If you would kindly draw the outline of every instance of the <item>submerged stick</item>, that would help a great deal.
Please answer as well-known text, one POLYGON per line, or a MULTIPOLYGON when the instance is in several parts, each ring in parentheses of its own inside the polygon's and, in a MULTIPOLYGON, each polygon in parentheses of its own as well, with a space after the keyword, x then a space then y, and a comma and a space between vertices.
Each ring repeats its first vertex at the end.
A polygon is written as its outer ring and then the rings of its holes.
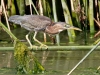
POLYGON ((92 52, 100 45, 100 41, 87 53, 74 67, 67 75, 69 75, 81 64, 92 52))
MULTIPOLYGON (((48 46, 48 49, 44 48, 46 47, 39 48, 41 47, 37 47, 36 49, 35 45, 32 50, 33 51, 37 51, 35 50, 40 51, 84 51, 82 50, 87 51, 92 48, 96 46, 48 46)), ((0 47, 0 50, 3 51, 10 51, 14 50, 14 47, 0 47)), ((100 46, 99 45, 97 49, 96 47, 96 50, 100 50, 100 46)), ((28 48, 31 50, 31 48, 29 46, 28 48)))

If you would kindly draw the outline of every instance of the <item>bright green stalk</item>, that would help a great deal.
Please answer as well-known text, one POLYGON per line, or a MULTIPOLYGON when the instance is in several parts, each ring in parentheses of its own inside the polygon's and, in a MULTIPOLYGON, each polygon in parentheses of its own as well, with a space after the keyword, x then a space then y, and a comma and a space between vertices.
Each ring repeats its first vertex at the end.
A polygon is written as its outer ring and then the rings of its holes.
POLYGON ((58 21, 57 17, 56 8, 56 2, 55 1, 57 0, 52 0, 53 10, 54 21, 57 22, 58 21))
POLYGON ((14 2, 14 0, 8 0, 8 10, 9 8, 8 12, 8 16, 13 15, 17 14, 16 13, 16 10, 14 2))
MULTIPOLYGON (((70 23, 68 24, 73 25, 72 22, 70 14, 68 8, 66 4, 66 1, 65 0, 61 0, 63 10, 66 23, 70 23)), ((69 41, 72 42, 74 41, 75 37, 75 35, 74 30, 68 30, 69 41)))
MULTIPOLYGON (((54 21, 57 22, 58 21, 57 17, 56 8, 56 2, 55 1, 57 0, 52 0, 53 10, 54 21)), ((57 45, 60 45, 60 39, 59 34, 56 35, 57 45)))
POLYGON ((46 15, 46 0, 43 0, 42 4, 43 6, 43 14, 46 15))
POLYGON ((16 0, 17 2, 18 7, 20 15, 24 15, 25 13, 25 0, 16 0))
POLYGON ((0 26, 10 35, 13 39, 14 40, 18 40, 9 30, 4 26, 6 25, 3 25, 0 21, 0 26))
POLYGON ((20 0, 20 14, 23 15, 25 14, 25 0, 20 0))
POLYGON ((91 35, 93 35, 95 31, 94 28, 94 17, 93 13, 94 15, 93 10, 93 0, 89 0, 89 18, 90 30, 91 35))
POLYGON ((85 7, 85 0, 82 0, 84 5, 85 7))
POLYGON ((7 6, 8 8, 8 13, 7 11, 8 15, 8 17, 11 13, 11 11, 9 10, 11 7, 11 0, 8 0, 7 6))

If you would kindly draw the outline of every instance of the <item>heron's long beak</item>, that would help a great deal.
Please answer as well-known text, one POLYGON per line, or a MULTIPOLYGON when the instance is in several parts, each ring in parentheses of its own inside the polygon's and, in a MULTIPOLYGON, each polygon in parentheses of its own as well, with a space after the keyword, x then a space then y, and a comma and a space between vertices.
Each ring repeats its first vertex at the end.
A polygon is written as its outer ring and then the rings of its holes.
POLYGON ((66 29, 71 29, 75 30, 82 31, 81 29, 73 26, 68 26, 70 27, 66 26, 66 29))

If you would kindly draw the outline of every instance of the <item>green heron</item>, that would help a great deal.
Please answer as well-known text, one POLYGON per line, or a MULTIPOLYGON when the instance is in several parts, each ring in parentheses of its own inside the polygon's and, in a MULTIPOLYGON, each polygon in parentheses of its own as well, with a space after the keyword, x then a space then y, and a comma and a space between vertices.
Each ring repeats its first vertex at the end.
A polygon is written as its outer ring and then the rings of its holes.
POLYGON ((43 32, 48 34, 51 35, 57 34, 64 30, 68 29, 72 29, 81 31, 82 30, 76 27, 70 26, 71 25, 64 23, 66 22, 54 22, 49 18, 45 16, 35 15, 26 15, 22 16, 18 15, 13 15, 15 16, 11 16, 9 19, 9 21, 19 25, 27 30, 31 31, 26 35, 26 38, 28 42, 29 43, 31 48, 32 48, 32 45, 29 39, 28 40, 28 36, 30 33, 31 32, 35 31, 34 36, 33 37, 34 41, 38 42, 41 46, 47 46, 41 43, 41 42, 36 39, 36 36, 38 32, 43 32))

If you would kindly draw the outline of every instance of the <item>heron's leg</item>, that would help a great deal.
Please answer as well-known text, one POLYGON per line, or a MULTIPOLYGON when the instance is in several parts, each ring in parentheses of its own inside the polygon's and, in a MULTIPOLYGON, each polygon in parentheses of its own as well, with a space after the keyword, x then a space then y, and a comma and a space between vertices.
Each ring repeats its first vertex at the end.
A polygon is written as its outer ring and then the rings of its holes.
POLYGON ((28 37, 30 33, 30 31, 26 36, 26 40, 27 40, 31 48, 32 48, 32 45, 28 37))
POLYGON ((46 37, 46 33, 44 33, 44 42, 46 43, 47 42, 46 37))
POLYGON ((32 50, 33 47, 36 47, 36 51, 37 50, 37 46, 34 46, 32 45, 28 37, 30 33, 30 31, 26 36, 26 38, 32 50))
POLYGON ((47 49, 47 45, 45 45, 38 40, 36 38, 37 33, 36 30, 33 37, 34 41, 38 42, 41 46, 39 47, 45 46, 47 49))

